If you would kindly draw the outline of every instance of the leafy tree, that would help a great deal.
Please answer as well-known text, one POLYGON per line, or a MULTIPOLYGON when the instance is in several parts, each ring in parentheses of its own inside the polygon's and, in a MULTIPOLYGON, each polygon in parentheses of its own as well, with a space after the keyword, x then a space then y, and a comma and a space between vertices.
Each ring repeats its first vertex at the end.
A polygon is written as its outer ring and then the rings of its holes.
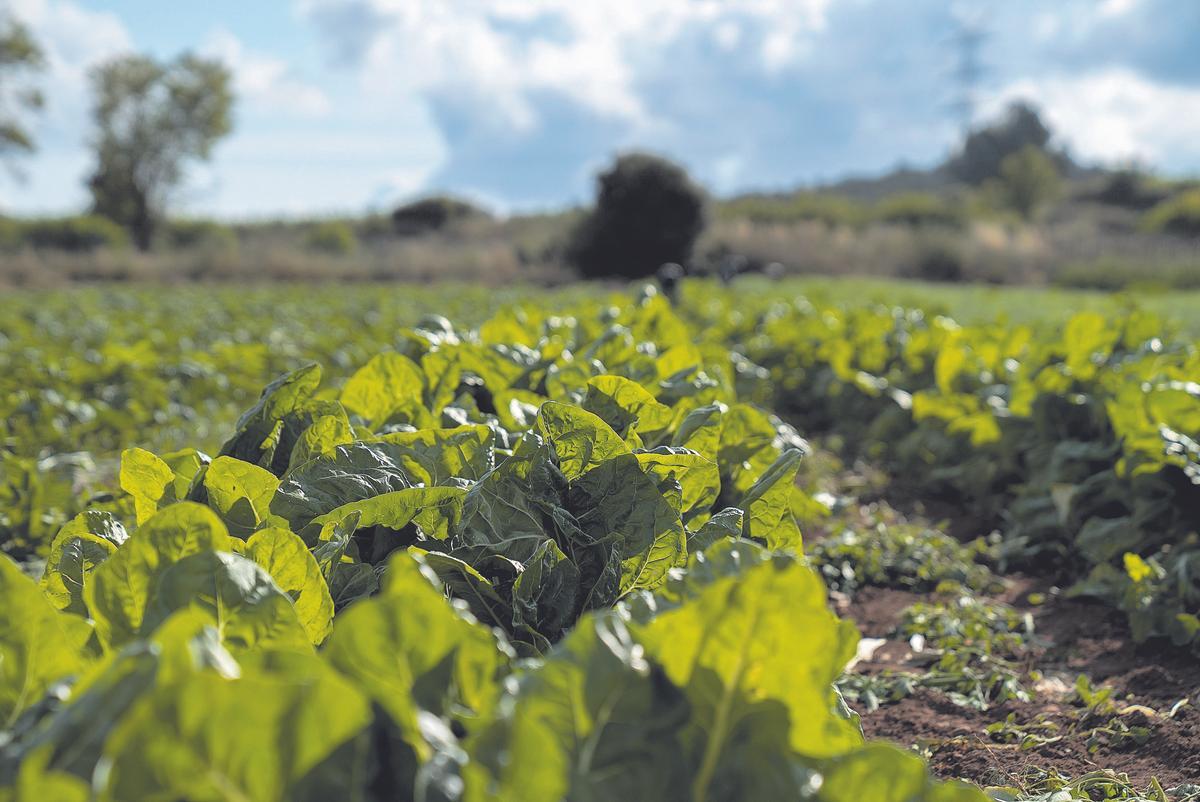
POLYGON ((999 177, 989 182, 989 187, 1002 207, 1013 211, 1026 220, 1031 220, 1042 206, 1059 195, 1061 191, 1061 179, 1056 164, 1044 151, 1033 145, 1029 145, 1021 150, 1005 158, 1000 165, 999 177))
POLYGON ((229 71, 220 63, 186 54, 166 64, 144 56, 125 56, 104 64, 93 73, 96 168, 89 181, 95 211, 127 227, 139 249, 149 249, 172 194, 185 179, 185 168, 190 161, 208 159, 213 145, 231 130, 232 96, 229 71))
POLYGON ((612 167, 598 176, 598 193, 595 207, 574 232, 568 248, 568 258, 588 278, 616 277, 635 278, 650 276, 664 263, 686 263, 705 224, 705 196, 680 166, 654 155, 636 153, 621 156, 612 167))
POLYGON ((1001 163, 1009 156, 1029 146, 1045 151, 1051 138, 1051 131, 1042 121, 1036 109, 1023 101, 1011 104, 1002 119, 970 133, 967 137, 960 153, 949 162, 949 170, 961 180, 969 184, 980 185, 989 179, 999 176, 1001 163))
POLYGON ((0 158, 9 160, 16 155, 34 150, 34 143, 24 118, 30 113, 39 110, 43 103, 42 93, 31 83, 34 77, 44 66, 44 54, 26 27, 15 18, 0 18, 0 158))

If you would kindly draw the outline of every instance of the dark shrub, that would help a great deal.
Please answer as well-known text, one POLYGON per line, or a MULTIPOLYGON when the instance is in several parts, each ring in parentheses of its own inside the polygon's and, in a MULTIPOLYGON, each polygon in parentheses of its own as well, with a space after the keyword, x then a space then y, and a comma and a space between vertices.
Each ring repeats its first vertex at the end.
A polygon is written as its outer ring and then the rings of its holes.
POLYGON ((704 227, 706 214, 704 194, 678 165, 654 155, 636 153, 621 156, 611 168, 598 176, 598 193, 595 207, 573 232, 567 251, 568 260, 587 278, 640 278, 653 275, 660 266, 669 262, 686 264, 696 241, 704 227))
POLYGON ((466 201, 446 196, 439 196, 422 199, 400 206, 391 215, 393 230, 401 236, 413 236, 441 230, 455 223, 474 218, 490 216, 486 211, 466 201))
POLYGON ((933 282, 958 282, 963 280, 965 271, 964 266, 964 257, 960 246, 951 237, 933 236, 919 239, 911 262, 901 267, 901 276, 933 282))
POLYGON ((1029 146, 1042 150, 1047 148, 1051 134, 1034 108, 1022 101, 1009 106, 1003 118, 989 125, 973 131, 967 137, 960 152, 948 164, 950 171, 960 180, 969 184, 978 185, 989 179, 999 177, 1001 163, 1008 157, 1029 146))

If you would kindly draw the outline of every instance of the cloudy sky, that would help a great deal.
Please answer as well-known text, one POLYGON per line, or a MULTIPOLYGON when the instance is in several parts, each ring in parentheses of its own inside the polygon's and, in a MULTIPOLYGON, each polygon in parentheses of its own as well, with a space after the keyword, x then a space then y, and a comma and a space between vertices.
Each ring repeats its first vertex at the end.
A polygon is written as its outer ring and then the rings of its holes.
POLYGON ((1175 174, 1200 174, 1200 1, 1163 0, 643 0, 0 0, 35 31, 48 54, 47 107, 36 127, 40 152, 25 164, 28 180, 19 185, 0 173, 0 207, 27 212, 70 211, 86 204, 81 182, 89 167, 87 72, 92 65, 130 50, 171 57, 188 48, 224 60, 231 68, 238 97, 235 132, 218 147, 213 163, 195 171, 179 203, 190 213, 236 218, 359 211, 432 190, 459 191, 505 210, 544 208, 587 199, 594 171, 621 149, 643 147, 673 155, 716 192, 783 187, 939 160, 954 146, 959 126, 952 110, 955 18, 978 17, 989 34, 980 54, 987 69, 978 107, 984 116, 1020 96, 1041 104, 1061 143, 1083 160, 1138 160, 1175 174))

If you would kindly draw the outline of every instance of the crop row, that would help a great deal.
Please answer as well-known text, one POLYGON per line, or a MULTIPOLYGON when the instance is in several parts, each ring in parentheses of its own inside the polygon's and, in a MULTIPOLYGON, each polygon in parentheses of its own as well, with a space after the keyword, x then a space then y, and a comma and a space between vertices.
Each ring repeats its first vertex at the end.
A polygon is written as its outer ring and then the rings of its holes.
POLYGON ((827 611, 823 581, 804 561, 793 512, 812 503, 793 484, 805 444, 791 428, 746 400, 762 379, 727 349, 692 343, 687 329, 660 297, 577 317, 497 315, 473 333, 441 323, 398 332, 396 349, 372 357, 338 388, 324 385, 318 365, 304 366, 274 381, 239 419, 214 458, 194 448, 160 454, 132 447, 120 457, 120 493, 97 499, 46 542, 27 542, 20 563, 0 555, 0 799, 381 800, 696 800, 789 799, 967 802, 984 798, 969 786, 932 782, 918 758, 887 745, 867 744, 832 685, 854 653, 855 628, 827 611))

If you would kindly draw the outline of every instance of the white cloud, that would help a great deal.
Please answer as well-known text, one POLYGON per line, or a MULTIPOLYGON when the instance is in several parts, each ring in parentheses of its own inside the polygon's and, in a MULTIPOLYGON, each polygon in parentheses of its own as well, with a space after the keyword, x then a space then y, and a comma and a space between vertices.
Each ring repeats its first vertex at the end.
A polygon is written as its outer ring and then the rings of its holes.
POLYGON ((1115 68, 1081 75, 1064 75, 1037 80, 1026 79, 1010 85, 1000 92, 992 104, 992 113, 1016 98, 1032 100, 1040 107, 1051 128, 1075 155, 1087 160, 1115 162, 1133 159, 1151 164, 1200 167, 1200 88, 1175 86, 1156 83, 1127 69, 1115 68))
POLYGON ((227 65, 232 72, 236 96, 259 111, 315 118, 323 117, 331 111, 332 105, 327 95, 319 88, 303 81, 294 75, 286 61, 247 49, 241 40, 226 30, 218 30, 211 34, 201 48, 201 52, 207 57, 219 59, 227 65))
POLYGON ((767 70, 778 71, 805 55, 809 38, 823 29, 829 0, 493 0, 466 0, 449 4, 441 0, 296 0, 300 15, 312 21, 342 60, 357 62, 373 92, 393 87, 430 94, 446 94, 471 105, 474 117, 494 126, 527 131, 538 123, 536 97, 544 93, 564 98, 598 115, 640 126, 653 125, 655 117, 638 93, 639 67, 653 63, 665 46, 692 30, 717 31, 717 44, 727 51, 740 45, 767 70))

